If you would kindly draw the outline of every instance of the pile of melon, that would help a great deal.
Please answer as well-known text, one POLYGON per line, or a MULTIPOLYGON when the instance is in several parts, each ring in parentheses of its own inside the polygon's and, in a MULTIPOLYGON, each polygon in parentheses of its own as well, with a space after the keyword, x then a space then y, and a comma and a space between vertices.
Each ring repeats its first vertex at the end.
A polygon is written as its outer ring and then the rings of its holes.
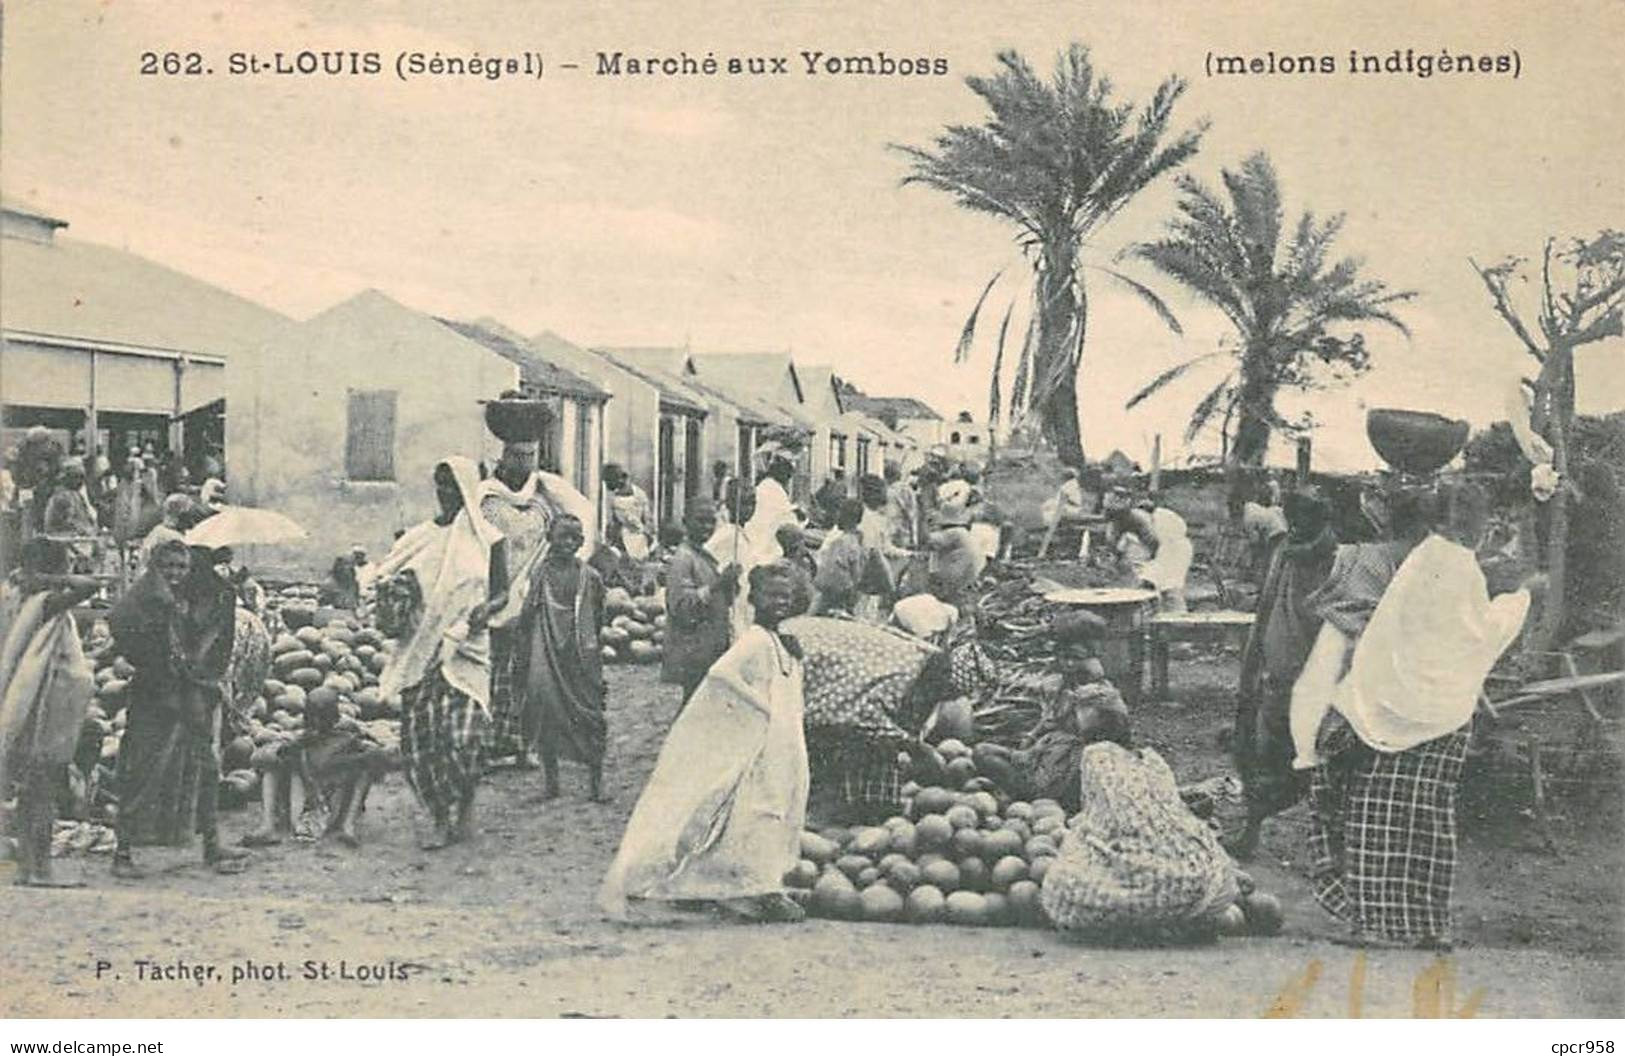
POLYGON ((806 832, 801 837, 801 859, 784 879, 792 894, 812 915, 834 919, 897 923, 945 923, 980 926, 1041 926, 1047 923, 1039 903, 1040 885, 1056 854, 1067 819, 1064 809, 1053 800, 1001 804, 991 791, 959 792, 939 787, 907 788, 912 794, 903 816, 892 817, 879 826, 806 832))
MULTIPOLYGON (((1041 886, 1058 853, 1070 820, 1056 800, 1008 801, 989 789, 957 791, 936 786, 920 788, 912 783, 904 787, 905 812, 876 826, 803 832, 800 844, 801 859, 784 878, 791 896, 814 916, 851 921, 979 926, 1049 926, 1040 902, 1041 886)), ((1211 918, 1212 931, 1222 935, 1271 935, 1280 929, 1283 917, 1278 898, 1257 890, 1249 875, 1238 870, 1235 876, 1243 897, 1211 918)))
POLYGON ((297 629, 322 623, 318 618, 322 613, 319 606, 320 588, 310 584, 292 584, 270 593, 266 600, 266 608, 276 613, 283 625, 290 629, 297 629))
POLYGON ((382 699, 378 689, 378 677, 390 658, 392 645, 377 631, 350 620, 334 622, 321 629, 309 626, 278 636, 272 644, 271 676, 262 685, 260 696, 249 711, 247 731, 227 745, 222 760, 226 772, 248 768, 257 750, 278 745, 296 736, 303 727, 307 704, 319 702, 336 704, 343 725, 398 717, 394 705, 382 699))
POLYGON ((663 589, 648 597, 634 598, 625 588, 615 587, 605 592, 605 624, 600 633, 602 659, 609 663, 655 663, 662 658, 666 621, 665 593, 663 589))

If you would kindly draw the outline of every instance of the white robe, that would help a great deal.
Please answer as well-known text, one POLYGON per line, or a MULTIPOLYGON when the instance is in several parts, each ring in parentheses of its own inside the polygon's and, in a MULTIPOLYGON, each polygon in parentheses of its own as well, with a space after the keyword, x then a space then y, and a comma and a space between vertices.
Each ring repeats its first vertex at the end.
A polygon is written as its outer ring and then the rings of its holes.
POLYGON ((725 900, 782 892, 784 875, 797 861, 810 784, 803 728, 802 668, 774 634, 758 626, 750 629, 718 660, 674 723, 653 771, 631 815, 618 852, 600 889, 599 904, 614 916, 624 915, 629 898, 668 900, 725 900))

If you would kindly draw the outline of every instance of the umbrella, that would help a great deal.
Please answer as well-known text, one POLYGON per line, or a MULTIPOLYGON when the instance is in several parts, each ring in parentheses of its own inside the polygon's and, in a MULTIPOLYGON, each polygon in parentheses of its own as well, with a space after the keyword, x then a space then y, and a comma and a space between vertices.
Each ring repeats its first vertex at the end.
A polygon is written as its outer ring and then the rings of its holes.
POLYGON ((284 515, 268 510, 237 506, 221 506, 216 513, 198 524, 185 534, 184 541, 189 545, 215 548, 252 544, 276 544, 293 542, 307 538, 308 534, 300 525, 284 515))

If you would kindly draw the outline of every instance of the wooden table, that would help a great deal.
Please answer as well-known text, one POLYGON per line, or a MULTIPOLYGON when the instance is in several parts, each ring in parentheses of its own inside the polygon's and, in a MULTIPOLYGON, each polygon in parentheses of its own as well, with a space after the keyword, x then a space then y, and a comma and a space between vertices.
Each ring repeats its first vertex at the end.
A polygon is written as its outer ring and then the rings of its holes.
POLYGON ((1212 611, 1208 612, 1161 612, 1152 616, 1147 622, 1152 664, 1152 682, 1151 691, 1154 696, 1166 696, 1169 686, 1169 647, 1172 642, 1217 639, 1234 641, 1243 647, 1255 621, 1254 614, 1237 611, 1212 611))
POLYGON ((1141 697, 1145 663, 1146 624, 1153 614, 1157 595, 1155 591, 1141 588, 1068 588, 1048 592, 1044 596, 1047 601, 1087 609, 1104 619, 1108 626, 1098 655, 1107 675, 1131 705, 1141 697))

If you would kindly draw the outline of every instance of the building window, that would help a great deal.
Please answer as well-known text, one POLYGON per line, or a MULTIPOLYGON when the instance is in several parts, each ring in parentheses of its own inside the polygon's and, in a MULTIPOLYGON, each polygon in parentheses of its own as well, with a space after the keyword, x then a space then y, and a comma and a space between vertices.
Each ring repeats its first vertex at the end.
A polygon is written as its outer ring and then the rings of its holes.
POLYGON ((961 443, 961 433, 957 431, 953 431, 950 435, 950 443, 955 444, 961 443))
POLYGON ((345 466, 346 478, 355 481, 395 481, 395 450, 398 392, 394 390, 352 390, 348 394, 345 466))
POLYGON ((968 444, 973 445, 977 445, 980 439, 978 435, 973 434, 968 437, 968 444))

